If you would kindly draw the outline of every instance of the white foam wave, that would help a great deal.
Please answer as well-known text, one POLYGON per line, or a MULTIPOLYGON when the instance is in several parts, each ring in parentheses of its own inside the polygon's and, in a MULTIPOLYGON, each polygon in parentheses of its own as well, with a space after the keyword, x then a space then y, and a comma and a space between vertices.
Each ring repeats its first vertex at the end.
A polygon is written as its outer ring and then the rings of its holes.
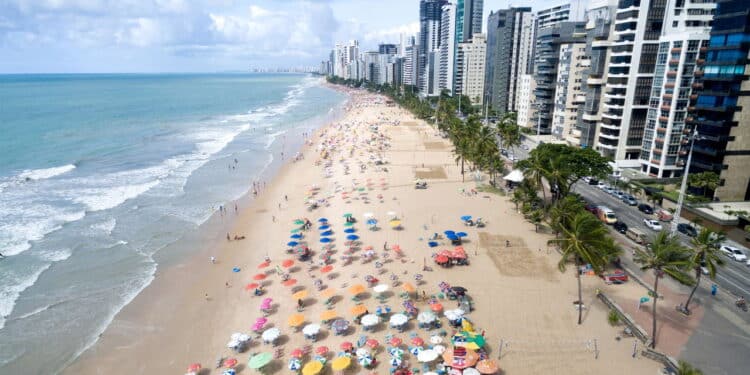
POLYGON ((43 204, 31 205, 26 207, 7 205, 3 204, 0 210, 0 241, 4 255, 9 256, 17 255, 31 248, 31 242, 40 240, 50 233, 62 228, 63 224, 79 220, 85 216, 85 212, 73 209, 64 210, 43 204))
POLYGON ((155 180, 139 184, 116 186, 111 186, 103 188, 91 188, 78 190, 80 195, 72 199, 75 202, 85 205, 89 211, 100 211, 110 209, 118 206, 128 200, 139 196, 158 184, 159 180, 155 180))
POLYGON ((43 169, 29 170, 24 171, 18 175, 19 178, 25 180, 37 180, 46 179, 61 175, 69 172, 75 169, 77 166, 70 164, 67 165, 43 169))
POLYGON ((107 236, 111 235, 115 227, 117 222, 115 218, 111 217, 106 220, 91 225, 90 227, 95 230, 105 232, 107 236))
POLYGON ((31 274, 15 281, 13 284, 5 282, 0 285, 0 331, 5 325, 6 320, 13 310, 17 299, 22 292, 34 284, 41 274, 49 268, 51 264, 48 263, 31 274))
POLYGON ((72 254, 72 250, 65 248, 64 249, 52 250, 46 250, 39 253, 38 255, 40 258, 50 262, 57 262, 62 261, 68 259, 72 254))

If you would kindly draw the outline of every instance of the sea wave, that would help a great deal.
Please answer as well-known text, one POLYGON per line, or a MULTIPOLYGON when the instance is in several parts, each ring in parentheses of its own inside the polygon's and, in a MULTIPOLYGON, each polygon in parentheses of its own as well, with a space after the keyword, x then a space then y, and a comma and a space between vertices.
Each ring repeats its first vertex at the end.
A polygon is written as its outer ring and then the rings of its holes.
POLYGON ((38 180, 51 178, 57 176, 68 173, 76 168, 76 166, 72 164, 62 166, 42 169, 26 170, 19 174, 18 177, 25 180, 38 180))
POLYGON ((13 272, 9 272, 1 278, 5 281, 0 286, 0 330, 5 326, 6 320, 13 310, 17 299, 22 292, 33 285, 37 280, 41 274, 49 268, 51 264, 48 263, 28 275, 22 276, 13 272))

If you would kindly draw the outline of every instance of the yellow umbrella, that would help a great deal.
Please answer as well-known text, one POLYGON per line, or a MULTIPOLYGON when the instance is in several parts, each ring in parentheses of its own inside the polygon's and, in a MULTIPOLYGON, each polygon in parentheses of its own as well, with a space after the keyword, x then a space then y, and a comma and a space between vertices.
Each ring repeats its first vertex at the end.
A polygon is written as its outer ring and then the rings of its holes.
POLYGON ((335 293, 335 291, 334 290, 330 288, 327 288, 321 292, 321 296, 325 298, 332 298, 335 293))
POLYGON ((468 319, 463 319, 462 322, 462 330, 466 331, 467 332, 474 332, 473 325, 470 323, 468 319))
POLYGON ((302 371, 302 375, 315 375, 319 373, 320 373, 323 368, 323 364, 320 362, 315 360, 310 362, 309 362, 303 367, 302 371))
POLYGON ((393 220, 389 222, 389 225, 392 227, 397 227, 401 225, 401 221, 399 220, 393 220))
POLYGON ((351 294, 356 296, 357 295, 362 293, 365 292, 365 288, 364 285, 360 284, 357 284, 352 286, 348 289, 351 294))
POLYGON ((367 312, 367 308, 363 305, 358 305, 353 307, 352 307, 350 311, 354 316, 358 316, 366 313, 367 312))
POLYGON ((297 327, 301 326, 304 322, 305 321, 305 317, 301 314, 293 314, 288 318, 288 322, 289 326, 293 327, 297 327))
POLYGON ((337 317, 338 317, 338 313, 334 310, 327 310, 322 313, 320 317, 321 317, 321 320, 328 321, 326 320, 331 320, 337 317))
POLYGON ((405 283, 402 285, 402 289, 406 292, 409 293, 413 293, 415 290, 414 286, 409 283, 405 283))
POLYGON ((344 356, 340 356, 342 357, 338 357, 332 361, 331 366, 334 371, 341 371, 347 368, 351 364, 351 360, 350 357, 344 356))
POLYGON ((308 295, 308 291, 306 290, 302 290, 298 292, 293 294, 292 297, 293 299, 297 300, 301 299, 305 299, 308 295))

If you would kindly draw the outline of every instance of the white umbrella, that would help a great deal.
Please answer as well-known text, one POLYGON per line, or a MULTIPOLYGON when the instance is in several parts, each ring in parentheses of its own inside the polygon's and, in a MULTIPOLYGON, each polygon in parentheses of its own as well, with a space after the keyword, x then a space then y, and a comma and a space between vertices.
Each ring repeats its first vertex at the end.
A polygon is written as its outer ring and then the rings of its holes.
POLYGON ((385 284, 379 284, 372 288, 377 293, 382 293, 386 292, 389 288, 389 285, 385 284))
POLYGON ((464 313, 463 310, 459 309, 455 309, 453 310, 447 310, 444 312, 444 316, 448 319, 452 321, 458 320, 462 318, 464 313))
POLYGON ((436 316, 433 312, 429 311, 423 311, 418 314, 417 319, 419 323, 427 324, 431 323, 435 321, 437 317, 436 316))
POLYGON ((442 337, 437 335, 434 335, 429 338, 431 344, 440 344, 443 342, 443 338, 442 337))
POLYGON ((388 211, 387 214, 387 215, 392 217, 396 216, 396 212, 392 211, 388 211))
POLYGON ((401 313, 396 313, 390 317, 390 324, 393 326, 399 326, 403 325, 407 322, 408 318, 407 316, 401 313))
POLYGON ((368 327, 369 327, 377 325, 380 321, 380 319, 377 315, 373 314, 367 314, 361 318, 361 322, 363 326, 368 327))
POLYGON ((367 212, 362 215, 366 218, 370 218, 374 217, 374 214, 371 212, 367 212))
POLYGON ((276 340, 280 335, 280 330, 276 327, 268 329, 262 333, 262 338, 264 342, 272 342, 276 340))
POLYGON ((304 335, 309 336, 317 335, 319 332, 321 327, 317 324, 309 324, 304 327, 302 331, 304 335))
POLYGON ((428 350, 423 350, 417 355, 417 359, 419 362, 426 363, 431 362, 438 358, 439 354, 435 351, 431 349, 426 349, 428 350))
POLYGON ((462 374, 465 375, 481 375, 481 374, 477 369, 469 367, 469 368, 464 369, 462 374))
POLYGON ((518 183, 522 182, 524 179, 523 173, 519 170, 518 169, 511 171, 509 174, 502 178, 505 180, 513 182, 518 183))
POLYGON ((366 348, 358 348, 355 353, 357 357, 361 357, 370 356, 370 351, 366 348))
POLYGON ((435 346, 431 349, 439 354, 443 354, 445 352, 446 348, 442 345, 436 345, 435 346))
POLYGON ((238 346, 240 344, 239 341, 232 340, 228 342, 227 345, 228 348, 234 348, 238 346))

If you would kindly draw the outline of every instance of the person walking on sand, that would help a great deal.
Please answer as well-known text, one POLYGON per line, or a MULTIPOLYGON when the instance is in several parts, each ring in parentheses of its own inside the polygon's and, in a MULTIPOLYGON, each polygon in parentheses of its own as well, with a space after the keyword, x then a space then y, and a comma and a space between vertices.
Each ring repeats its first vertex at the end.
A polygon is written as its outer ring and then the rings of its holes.
POLYGON ((216 260, 215 256, 211 256, 210 259, 211 264, 215 264, 216 260))
POLYGON ((227 241, 231 241, 231 237, 229 233, 227 231, 227 236, 226 234, 227 241))
POLYGON ((506 247, 510 247, 510 241, 508 240, 506 240, 506 247))

